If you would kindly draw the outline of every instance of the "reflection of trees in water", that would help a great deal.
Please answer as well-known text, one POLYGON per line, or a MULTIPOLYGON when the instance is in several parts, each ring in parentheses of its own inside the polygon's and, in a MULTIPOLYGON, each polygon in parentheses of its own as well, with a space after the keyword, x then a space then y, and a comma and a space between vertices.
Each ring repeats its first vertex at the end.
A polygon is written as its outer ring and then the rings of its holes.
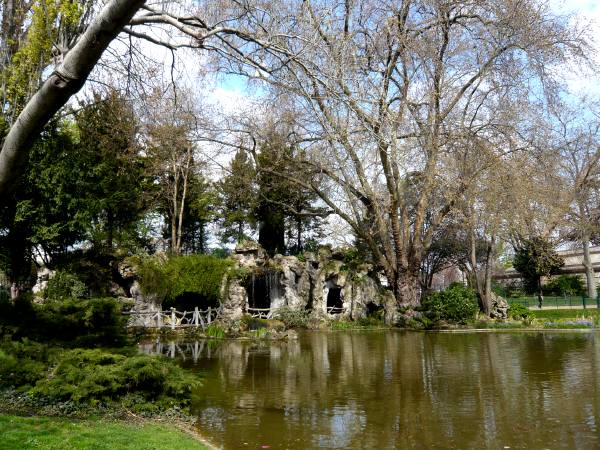
POLYGON ((571 447, 589 447, 595 440, 600 394, 594 375, 600 367, 600 346, 595 335, 508 334, 456 334, 387 332, 359 333, 306 333, 296 342, 262 342, 224 341, 208 355, 208 347, 198 365, 206 374, 204 385, 195 395, 194 408, 206 430, 213 430, 228 447, 264 439, 266 443, 290 448, 323 447, 377 448, 412 447, 463 448, 509 446, 551 446, 552 442, 571 447))

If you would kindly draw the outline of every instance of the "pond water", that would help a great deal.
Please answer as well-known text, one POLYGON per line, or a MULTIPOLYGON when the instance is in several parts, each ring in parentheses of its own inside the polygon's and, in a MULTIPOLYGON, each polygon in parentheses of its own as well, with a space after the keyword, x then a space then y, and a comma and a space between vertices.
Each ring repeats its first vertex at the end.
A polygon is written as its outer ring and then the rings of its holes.
POLYGON ((203 341, 178 345, 173 351, 184 365, 204 373, 204 385, 194 393, 193 412, 199 419, 199 428, 210 439, 228 449, 257 448, 290 449, 343 448, 386 449, 391 448, 551 448, 599 448, 600 394, 600 333, 519 332, 507 333, 427 333, 392 331, 365 332, 313 332, 300 334, 300 340, 288 342, 203 341))

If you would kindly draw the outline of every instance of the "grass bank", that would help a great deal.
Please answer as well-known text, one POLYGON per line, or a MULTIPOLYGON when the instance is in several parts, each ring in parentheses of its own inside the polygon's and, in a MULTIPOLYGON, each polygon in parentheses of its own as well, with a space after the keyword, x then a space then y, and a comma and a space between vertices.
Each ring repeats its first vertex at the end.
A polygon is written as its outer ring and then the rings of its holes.
POLYGON ((94 420, 76 420, 60 418, 36 417, 24 417, 8 415, 0 417, 0 434, 2 438, 2 448, 6 450, 17 450, 38 448, 62 450, 71 449, 102 449, 106 450, 119 449, 135 450, 140 449, 149 450, 153 449, 160 450, 193 449, 202 450, 211 449, 192 436, 170 426, 153 423, 135 421, 131 423, 98 419, 94 420))

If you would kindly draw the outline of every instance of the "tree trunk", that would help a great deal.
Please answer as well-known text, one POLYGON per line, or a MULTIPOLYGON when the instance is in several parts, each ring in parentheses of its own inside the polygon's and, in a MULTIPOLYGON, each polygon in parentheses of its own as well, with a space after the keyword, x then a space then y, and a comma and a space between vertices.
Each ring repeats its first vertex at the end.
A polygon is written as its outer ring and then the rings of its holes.
POLYGON ((539 309, 542 309, 543 303, 543 293, 542 286, 541 277, 538 277, 538 297, 539 309))
POLYGON ((399 306, 404 307, 409 307, 413 308, 420 305, 420 278, 418 272, 416 273, 409 270, 403 270, 398 273, 396 282, 396 286, 394 293, 399 306))
POLYGON ((582 234, 583 256, 583 263, 585 270, 586 279, 587 285, 587 293, 588 297, 595 300, 597 296, 597 291, 595 275, 590 253, 590 241, 589 234, 587 231, 582 234))
POLYGON ((296 218, 297 236, 297 253, 300 253, 302 250, 302 220, 301 216, 298 215, 296 218))
POLYGON ((486 251, 485 268, 483 288, 483 292, 481 294, 480 292, 481 300, 482 311, 486 316, 490 316, 491 312, 492 304, 492 291, 491 287, 492 275, 492 269, 493 249, 495 242, 495 236, 492 236, 488 243, 486 251))
POLYGON ((67 103, 70 97, 79 91, 104 51, 145 2, 144 0, 110 0, 103 8, 74 46, 65 56, 63 61, 28 102, 5 137, 0 155, 0 196, 5 196, 15 184, 24 169, 30 148, 43 128, 54 114, 67 103))

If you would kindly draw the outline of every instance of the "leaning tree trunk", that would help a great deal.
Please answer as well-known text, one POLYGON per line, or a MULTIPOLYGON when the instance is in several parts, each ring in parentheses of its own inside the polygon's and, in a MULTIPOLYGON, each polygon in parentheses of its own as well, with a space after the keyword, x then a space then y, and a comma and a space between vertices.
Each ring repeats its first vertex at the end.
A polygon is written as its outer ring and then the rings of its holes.
POLYGON ((29 150, 43 128, 56 112, 65 105, 69 98, 79 91, 104 51, 145 2, 145 0, 110 0, 103 8, 74 46, 65 56, 63 61, 54 71, 30 100, 11 127, 0 151, 0 196, 4 196, 9 191, 24 169, 29 150))

